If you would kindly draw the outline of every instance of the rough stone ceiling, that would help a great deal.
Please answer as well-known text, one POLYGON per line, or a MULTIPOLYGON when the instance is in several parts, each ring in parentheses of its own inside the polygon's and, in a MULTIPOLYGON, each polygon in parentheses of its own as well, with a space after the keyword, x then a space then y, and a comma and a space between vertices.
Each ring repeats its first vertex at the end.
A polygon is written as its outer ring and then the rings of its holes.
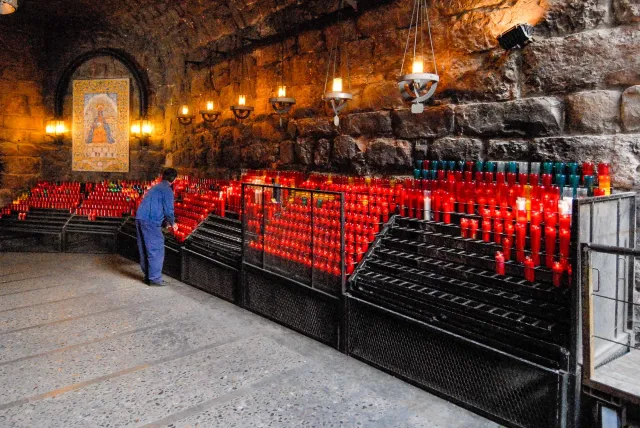
POLYGON ((237 34, 253 39, 261 39, 277 33, 283 21, 296 25, 339 9, 342 3, 354 5, 356 0, 255 0, 51 0, 22 0, 19 12, 1 19, 0 24, 43 32, 45 36, 61 37, 84 36, 97 32, 102 33, 124 34, 193 49, 208 47, 224 37, 237 34))

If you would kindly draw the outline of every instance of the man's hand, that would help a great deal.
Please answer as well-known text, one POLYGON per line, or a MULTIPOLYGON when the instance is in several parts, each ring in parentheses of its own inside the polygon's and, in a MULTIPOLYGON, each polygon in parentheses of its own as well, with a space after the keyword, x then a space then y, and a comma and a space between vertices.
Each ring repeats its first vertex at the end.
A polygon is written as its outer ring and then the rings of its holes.
POLYGON ((174 233, 178 231, 178 227, 177 222, 175 225, 174 223, 171 227, 171 229, 172 229, 174 233))

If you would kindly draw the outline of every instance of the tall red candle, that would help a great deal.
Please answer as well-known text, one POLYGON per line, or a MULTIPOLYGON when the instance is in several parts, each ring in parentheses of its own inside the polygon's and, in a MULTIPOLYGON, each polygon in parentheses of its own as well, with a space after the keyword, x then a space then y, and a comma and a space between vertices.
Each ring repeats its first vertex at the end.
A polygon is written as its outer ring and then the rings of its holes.
POLYGON ((495 266, 496 274, 504 276, 505 274, 505 257, 503 253, 501 252, 496 252, 495 259, 495 266))
POLYGON ((562 285, 562 280, 563 268, 560 262, 554 262, 552 269, 553 275, 553 282, 554 286, 559 287, 562 285))
POLYGON ((494 242, 498 244, 501 244, 502 240, 503 228, 503 223, 501 218, 497 217, 494 220, 494 242))
POLYGON ((532 255, 532 259, 535 266, 540 266, 540 258, 541 236, 541 226, 532 224, 530 227, 530 243, 532 255))
POLYGON ((471 219, 470 222, 470 231, 469 238, 474 240, 477 239, 477 233, 479 225, 479 224, 478 220, 474 219, 471 219))
POLYGON ((491 221, 489 218, 485 218, 482 223, 483 239, 484 242, 490 242, 491 240, 491 232, 492 226, 491 221))
POLYGON ((525 278, 527 281, 534 282, 535 280, 535 276, 534 263, 531 257, 527 257, 524 261, 524 270, 525 278))
POLYGON ((570 230, 565 228, 561 228, 559 233, 560 249, 560 255, 564 260, 568 260, 569 256, 571 235, 570 230))
POLYGON ((509 237, 504 236, 502 240, 503 250, 505 260, 510 260, 511 258, 512 241, 510 237, 509 237))
POLYGON ((556 249, 556 231, 555 227, 547 226, 545 229, 545 242, 546 254, 545 265, 550 268, 554 267, 553 266, 556 249))
POLYGON ((469 234, 469 230, 470 224, 469 219, 465 218, 462 218, 460 223, 461 231, 461 237, 464 238, 468 238, 469 234))
POLYGON ((525 259, 525 255, 526 231, 526 223, 518 222, 515 227, 516 237, 516 256, 518 262, 523 263, 525 259))
POLYGON ((451 224, 451 204, 449 201, 445 201, 443 205, 443 222, 447 224, 451 224))

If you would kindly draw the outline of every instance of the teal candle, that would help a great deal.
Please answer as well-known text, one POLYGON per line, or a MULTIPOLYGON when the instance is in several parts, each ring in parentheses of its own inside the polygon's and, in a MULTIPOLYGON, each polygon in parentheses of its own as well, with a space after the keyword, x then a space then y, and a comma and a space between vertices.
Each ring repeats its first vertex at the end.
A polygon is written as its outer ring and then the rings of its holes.
POLYGON ((456 168, 456 161, 449 161, 448 164, 448 170, 450 171, 454 171, 456 168))
POLYGON ((584 176, 584 186, 587 190, 587 193, 589 197, 593 196, 594 182, 594 176, 593 176, 587 175, 589 176, 584 176))
POLYGON ((476 164, 476 172, 483 172, 484 168, 484 162, 482 161, 476 161, 475 166, 476 164))
POLYGON ((491 161, 486 163, 486 168, 487 172, 494 173, 496 168, 496 166, 495 162, 491 161))
POLYGON ((416 160, 415 163, 415 169, 420 170, 422 170, 423 166, 423 160, 416 160))
POLYGON ((516 173, 517 171, 517 162, 511 161, 507 163, 507 172, 510 173, 516 173))
POLYGON ((436 160, 432 160, 434 161, 431 161, 431 169, 434 170, 438 170, 440 162, 436 160))
POLYGON ((553 163, 551 162, 543 162, 543 174, 552 174, 553 172, 553 163))
POLYGON ((431 170, 423 169, 422 172, 422 178, 427 179, 429 179, 430 171, 431 170))
POLYGON ((568 175, 577 175, 578 173, 578 163, 574 162, 570 162, 572 163, 567 163, 568 173, 568 175))
POLYGON ((578 195, 578 190, 580 180, 580 176, 578 175, 572 174, 574 175, 570 175, 569 180, 571 188, 572 188, 573 198, 576 199, 578 195))
POLYGON ((561 174, 557 174, 559 175, 556 175, 556 182, 555 184, 561 189, 565 187, 566 183, 566 176, 561 174))
POLYGON ((421 177, 421 171, 422 173, 421 169, 416 169, 418 168, 414 169, 413 174, 414 172, 414 178, 416 179, 420 179, 421 177))

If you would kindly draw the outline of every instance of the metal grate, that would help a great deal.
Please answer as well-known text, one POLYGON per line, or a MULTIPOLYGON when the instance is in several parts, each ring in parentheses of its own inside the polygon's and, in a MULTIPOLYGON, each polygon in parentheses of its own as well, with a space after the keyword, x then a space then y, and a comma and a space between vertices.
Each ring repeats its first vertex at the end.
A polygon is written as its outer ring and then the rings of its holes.
POLYGON ((239 296, 238 289, 238 270, 228 266, 225 266, 211 259, 199 255, 188 250, 183 250, 183 264, 182 269, 183 281, 188 284, 196 287, 236 304, 239 296))
POLYGON ((340 300, 319 291, 309 288, 263 270, 245 265, 243 283, 246 308, 335 348, 339 347, 340 300))
POLYGON ((560 417, 566 405, 563 392, 567 376, 564 372, 551 370, 494 350, 447 332, 393 313, 359 300, 347 297, 348 332, 347 353, 410 381, 465 406, 508 425, 529 428, 548 428, 561 426, 560 417))
POLYGON ((64 251, 70 253, 83 253, 106 254, 115 252, 116 248, 116 233, 97 232, 74 230, 66 230, 64 238, 64 251))

